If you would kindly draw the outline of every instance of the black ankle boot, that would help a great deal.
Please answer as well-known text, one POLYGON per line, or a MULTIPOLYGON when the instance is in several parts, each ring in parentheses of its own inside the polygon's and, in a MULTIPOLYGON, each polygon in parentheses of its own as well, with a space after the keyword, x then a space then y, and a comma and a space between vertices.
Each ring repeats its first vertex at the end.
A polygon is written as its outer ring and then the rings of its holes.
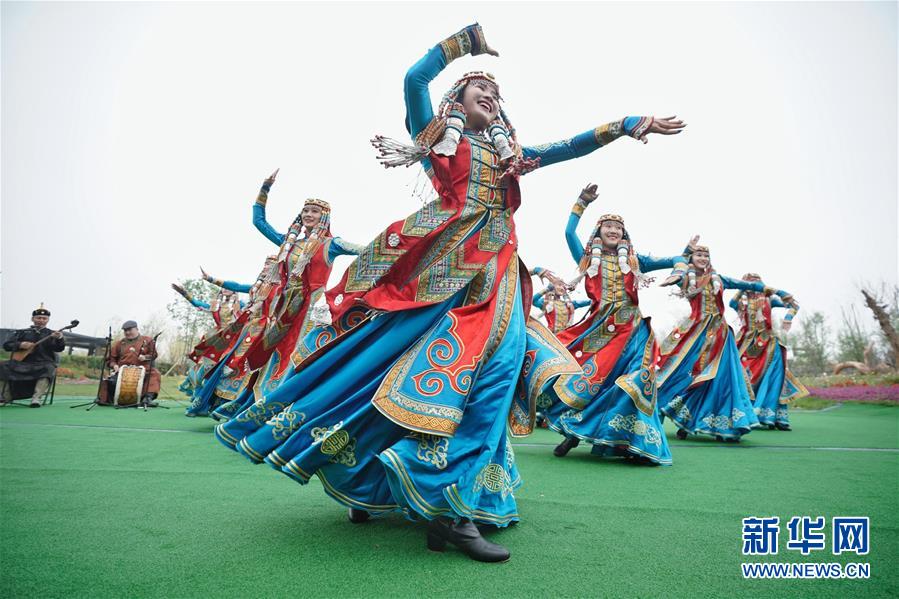
POLYGON ((579 444, 581 440, 576 437, 570 436, 565 438, 565 440, 554 448, 553 452, 556 457, 563 457, 567 455, 571 449, 576 448, 579 444))
POLYGON ((775 426, 777 430, 784 431, 790 431, 792 430, 790 425, 785 423, 776 423, 776 425, 775 426))
POLYGON ((687 431, 683 429, 678 429, 676 433, 676 437, 681 440, 683 440, 687 439, 688 435, 687 431))
POLYGON ((483 562, 503 562, 510 559, 510 553, 505 547, 488 541, 483 538, 475 525, 469 520, 461 520, 457 523, 442 517, 430 521, 427 530, 427 546, 429 550, 439 552, 444 551, 447 543, 451 543, 471 559, 483 562))
POLYGON ((348 518, 351 523, 358 524, 366 522, 370 519, 370 513, 364 510, 354 508, 350 507, 348 511, 348 518))

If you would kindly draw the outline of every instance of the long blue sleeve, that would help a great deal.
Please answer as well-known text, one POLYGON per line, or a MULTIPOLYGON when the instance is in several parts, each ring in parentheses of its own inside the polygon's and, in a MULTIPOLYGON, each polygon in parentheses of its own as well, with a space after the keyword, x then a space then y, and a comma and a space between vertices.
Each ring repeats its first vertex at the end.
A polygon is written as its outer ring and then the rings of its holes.
POLYGON ((770 298, 771 308, 787 308, 786 304, 777 296, 773 296, 770 298))
POLYGON ((658 270, 674 268, 677 263, 685 263, 685 259, 681 255, 668 257, 654 257, 654 256, 638 254, 637 257, 641 272, 645 273, 658 270))
POLYGON ((545 302, 544 299, 545 290, 539 292, 535 294, 532 301, 533 305, 537 307, 538 309, 543 310, 545 302))
POLYGON ((211 305, 206 302, 191 297, 189 300, 191 304, 200 309, 209 311, 211 305))
POLYGON ((404 93, 406 108, 406 127, 413 139, 426 127, 433 117, 433 109, 428 88, 429 83, 446 67, 446 60, 441 46, 437 45, 430 50, 407 71, 404 82, 404 93))
POLYGON ((225 289, 233 292, 237 292, 248 293, 253 285, 242 284, 232 281, 222 281, 220 286, 225 289))
POLYGON ((586 307, 592 305, 592 301, 588 299, 583 299, 579 300, 574 300, 573 303, 574 307, 577 309, 584 307, 586 307))
POLYGON ((576 232, 580 219, 580 214, 573 211, 570 215, 565 230, 565 238, 570 252, 575 262, 579 263, 584 252, 585 245, 579 239, 576 232))
POLYGON ((354 244, 340 238, 336 237, 332 239, 328 249, 328 262, 332 264, 336 257, 344 255, 359 255, 364 248, 365 247, 354 244))
POLYGON ((629 135, 643 122, 643 117, 636 117, 632 116, 582 133, 565 140, 522 148, 523 156, 527 158, 540 158, 540 166, 542 167, 587 155, 624 135, 629 135))
POLYGON ((269 240, 276 245, 280 246, 284 242, 285 235, 277 232, 266 220, 266 212, 265 205, 257 202, 253 206, 253 225, 269 240))
POLYGON ((724 289, 739 289, 745 291, 753 291, 761 293, 765 292, 765 287, 762 282, 754 281, 746 281, 741 279, 737 279, 721 275, 719 275, 724 289))

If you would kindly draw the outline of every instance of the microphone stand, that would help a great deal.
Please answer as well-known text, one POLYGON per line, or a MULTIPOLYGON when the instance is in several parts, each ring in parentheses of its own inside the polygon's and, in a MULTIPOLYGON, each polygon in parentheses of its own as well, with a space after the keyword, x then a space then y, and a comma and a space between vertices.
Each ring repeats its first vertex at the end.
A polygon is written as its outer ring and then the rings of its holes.
POLYGON ((106 347, 104 352, 104 356, 99 368, 99 384, 97 390, 97 394, 94 399, 90 402, 70 406, 70 408, 76 408, 85 406, 89 406, 86 411, 90 411, 94 407, 100 403, 100 393, 103 384, 106 384, 106 380, 104 377, 104 370, 111 355, 111 348, 112 336, 111 327, 110 325, 106 339, 106 347))

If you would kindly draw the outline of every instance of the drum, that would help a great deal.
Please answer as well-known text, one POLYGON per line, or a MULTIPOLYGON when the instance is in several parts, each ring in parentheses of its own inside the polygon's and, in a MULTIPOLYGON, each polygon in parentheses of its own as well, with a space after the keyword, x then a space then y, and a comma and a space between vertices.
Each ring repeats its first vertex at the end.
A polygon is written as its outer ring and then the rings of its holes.
POLYGON ((142 366, 126 365, 120 367, 117 374, 114 395, 114 405, 121 406, 132 406, 138 404, 143 390, 145 373, 145 368, 142 366))

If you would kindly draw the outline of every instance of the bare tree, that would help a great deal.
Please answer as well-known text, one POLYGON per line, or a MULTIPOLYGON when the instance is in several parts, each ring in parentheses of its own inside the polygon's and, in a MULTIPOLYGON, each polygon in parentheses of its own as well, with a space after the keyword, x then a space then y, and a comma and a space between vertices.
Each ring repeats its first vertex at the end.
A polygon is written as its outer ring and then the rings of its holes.
POLYGON ((869 309, 873 312, 874 316, 877 321, 889 349, 889 356, 888 360, 892 365, 894 369, 897 364, 897 356, 899 356, 899 335, 896 330, 895 320, 899 314, 899 308, 897 300, 899 297, 899 287, 895 287, 892 291, 892 304, 888 303, 881 303, 882 300, 874 294, 863 288, 861 292, 869 309), (890 312, 892 312, 892 318, 890 312))

